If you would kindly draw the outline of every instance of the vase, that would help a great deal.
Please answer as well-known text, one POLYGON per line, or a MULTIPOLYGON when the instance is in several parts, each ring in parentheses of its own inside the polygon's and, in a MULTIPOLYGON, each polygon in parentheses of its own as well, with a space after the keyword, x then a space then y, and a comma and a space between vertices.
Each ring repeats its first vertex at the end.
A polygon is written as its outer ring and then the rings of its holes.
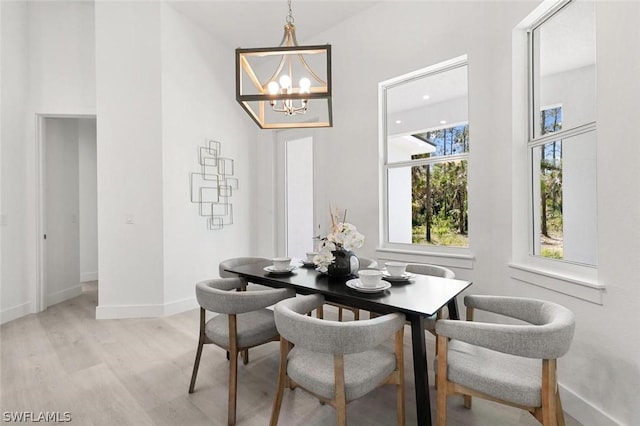
POLYGON ((334 262, 327 267, 327 275, 335 277, 347 277, 356 273, 359 268, 359 261, 356 255, 351 251, 343 249, 339 249, 331 252, 335 258, 334 262))

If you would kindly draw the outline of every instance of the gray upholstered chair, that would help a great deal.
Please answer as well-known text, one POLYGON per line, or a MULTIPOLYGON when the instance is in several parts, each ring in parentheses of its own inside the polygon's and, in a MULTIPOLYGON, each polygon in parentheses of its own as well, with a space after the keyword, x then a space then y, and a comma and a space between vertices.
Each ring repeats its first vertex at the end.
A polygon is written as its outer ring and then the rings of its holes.
MULTIPOLYGON (((233 273, 226 271, 226 269, 234 267, 256 263, 271 262, 271 259, 260 257, 237 257, 224 260, 219 263, 219 276, 222 278, 230 278, 237 277, 237 275, 233 273)), ((271 289, 270 287, 264 286, 258 284, 250 283, 252 284, 245 289, 252 290, 264 290, 271 289)))
POLYGON ((557 385, 556 360, 564 355, 570 348, 575 326, 575 318, 572 312, 558 304, 527 298, 473 295, 465 297, 464 301, 467 308, 467 321, 439 320, 436 324, 438 355, 436 360, 437 380, 437 425, 442 426, 446 424, 447 396, 453 394, 464 394, 464 406, 471 408, 471 397, 475 396, 527 410, 544 425, 564 425, 564 416, 557 385), (472 321, 475 309, 502 315, 519 320, 517 325, 498 324, 472 321))
MULTIPOLYGON (((224 260, 219 263, 219 276, 222 278, 232 278, 239 276, 234 273, 225 270, 234 267, 256 263, 271 262, 271 259, 260 257, 237 257, 235 258, 231 258, 224 260)), ((258 284, 247 282, 246 281, 242 288, 238 289, 239 291, 268 290, 273 289, 270 287, 258 284)), ((242 359, 245 366, 249 361, 249 352, 247 348, 241 352, 242 359)), ((227 353, 227 357, 229 360, 229 353, 227 353)))
POLYGON ((234 426, 236 415, 237 371, 238 352, 272 341, 277 341, 279 337, 274 320, 273 311, 265 308, 286 298, 295 296, 295 292, 290 289, 275 289, 251 291, 234 291, 246 287, 246 280, 240 277, 214 279, 200 282, 196 284, 196 296, 200 307, 200 326, 199 339, 193 371, 189 389, 189 393, 193 393, 203 347, 206 344, 214 344, 226 350, 230 361, 229 375, 228 424, 234 426), (219 313, 206 321, 206 311, 219 313))
POLYGON ((324 303, 324 296, 316 294, 280 301, 274 308, 276 325, 281 337, 281 349, 278 385, 271 418, 270 425, 277 426, 285 385, 299 387, 336 409, 338 425, 346 425, 346 404, 367 394, 382 384, 392 384, 396 386, 397 400, 397 425, 404 425, 404 391, 403 336, 405 318, 403 314, 394 313, 367 320, 348 322, 329 321, 304 315, 324 303), (395 336, 395 350, 379 345, 395 336))
MULTIPOLYGON (((360 316, 360 312, 358 308, 356 308, 345 305, 333 303, 326 303, 329 305, 338 307, 338 320, 341 321, 343 320, 343 310, 347 310, 351 311, 354 317, 354 320, 359 320, 360 316)), ((377 261, 373 259, 362 257, 358 257, 359 263, 359 270, 366 269, 377 269, 378 265, 377 261)), ((319 310, 318 315, 319 319, 323 317, 322 310, 319 310)))

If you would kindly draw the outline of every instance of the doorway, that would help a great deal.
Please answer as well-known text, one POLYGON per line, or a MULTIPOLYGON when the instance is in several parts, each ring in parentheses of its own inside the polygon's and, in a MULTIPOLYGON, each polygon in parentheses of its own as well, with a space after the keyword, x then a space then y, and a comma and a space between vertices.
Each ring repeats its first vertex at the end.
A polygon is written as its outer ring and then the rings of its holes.
POLYGON ((314 153, 313 136, 308 133, 297 131, 289 131, 278 134, 278 157, 277 180, 279 212, 278 217, 278 243, 277 253, 296 259, 305 259, 305 253, 313 250, 314 214, 314 153))
POLYGON ((40 271, 37 283, 37 310, 41 311, 50 306, 80 295, 85 287, 97 292, 98 268, 97 193, 96 118, 92 116, 38 116, 39 173, 40 227, 39 259, 40 271))

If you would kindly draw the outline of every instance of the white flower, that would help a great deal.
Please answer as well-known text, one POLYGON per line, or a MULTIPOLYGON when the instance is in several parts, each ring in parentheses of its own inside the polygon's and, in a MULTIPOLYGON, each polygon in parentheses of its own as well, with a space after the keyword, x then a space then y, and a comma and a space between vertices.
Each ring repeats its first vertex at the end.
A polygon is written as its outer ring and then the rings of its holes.
POLYGON ((320 272, 326 273, 328 266, 336 259, 332 253, 333 250, 335 250, 335 246, 332 242, 323 246, 319 252, 314 258, 313 261, 317 266, 316 270, 320 272), (333 248, 332 250, 331 245, 333 248))
POLYGON ((328 266, 334 262, 335 258, 331 252, 341 249, 350 250, 363 247, 365 237, 357 231, 355 226, 349 223, 336 223, 334 231, 323 238, 324 241, 319 253, 314 257, 313 261, 317 266, 316 270, 323 272, 327 272, 328 266))

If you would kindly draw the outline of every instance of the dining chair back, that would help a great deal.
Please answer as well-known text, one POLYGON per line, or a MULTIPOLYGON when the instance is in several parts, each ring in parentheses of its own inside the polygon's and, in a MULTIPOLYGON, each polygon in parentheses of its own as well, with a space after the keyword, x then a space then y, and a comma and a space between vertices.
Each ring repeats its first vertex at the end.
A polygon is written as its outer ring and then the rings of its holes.
POLYGON ((228 425, 235 425, 236 416, 237 374, 238 352, 272 341, 277 341, 279 337, 275 324, 273 311, 265 308, 286 298, 295 297, 295 292, 290 289, 277 289, 250 291, 235 291, 246 287, 246 280, 240 277, 214 279, 198 282, 195 289, 197 300, 200 306, 200 323, 199 338, 190 386, 189 393, 193 393, 203 348, 207 344, 214 344, 226 350, 229 362, 228 425), (207 321, 206 311, 218 313, 207 321))
POLYGON ((545 426, 564 425, 564 416, 558 390, 556 372, 557 360, 568 352, 574 335, 575 323, 574 313, 564 307, 550 302, 527 298, 479 295, 467 295, 464 299, 467 310, 467 321, 441 320, 436 323, 438 354, 435 364, 437 372, 437 426, 445 426, 447 416, 447 396, 454 394, 463 394, 465 407, 471 408, 471 398, 475 396, 526 410, 545 426), (508 324, 501 324, 474 321, 475 309, 497 314, 517 320, 517 325, 511 319, 508 324))
MULTIPOLYGON (((334 306, 338 308, 338 320, 341 321, 343 320, 343 311, 346 310, 352 312, 355 321, 359 320, 360 316, 360 310, 357 308, 342 304, 328 302, 327 305, 334 306)), ((369 269, 378 269, 378 262, 374 259, 363 257, 358 257, 359 265, 358 270, 369 269)), ((320 313, 317 317, 321 318, 323 317, 320 313)))
POLYGON ((314 294, 281 301, 274 307, 276 326, 281 336, 281 347, 278 383, 270 424, 274 426, 278 423, 285 384, 301 388, 336 409, 338 426, 346 425, 346 404, 364 396, 382 384, 393 384, 396 388, 398 425, 404 425, 404 386, 403 335, 405 316, 399 313, 394 313, 367 320, 348 322, 329 321, 305 315, 325 303, 323 295, 314 294), (396 339, 394 349, 381 345, 392 338, 396 339))
POLYGON ((366 269, 377 269, 378 267, 378 263, 375 259, 363 257, 358 257, 359 263, 359 270, 366 269))
MULTIPOLYGON (((230 278, 237 277, 237 274, 226 271, 231 268, 255 263, 270 262, 271 259, 260 257, 237 257, 223 260, 219 264, 219 276, 222 278, 230 278)), ((267 287, 261 286, 263 289, 267 289, 267 287)))
POLYGON ((407 272, 415 273, 423 275, 436 276, 438 277, 455 279, 455 273, 451 270, 445 267, 440 266, 436 265, 415 263, 408 263, 406 269, 407 272))

